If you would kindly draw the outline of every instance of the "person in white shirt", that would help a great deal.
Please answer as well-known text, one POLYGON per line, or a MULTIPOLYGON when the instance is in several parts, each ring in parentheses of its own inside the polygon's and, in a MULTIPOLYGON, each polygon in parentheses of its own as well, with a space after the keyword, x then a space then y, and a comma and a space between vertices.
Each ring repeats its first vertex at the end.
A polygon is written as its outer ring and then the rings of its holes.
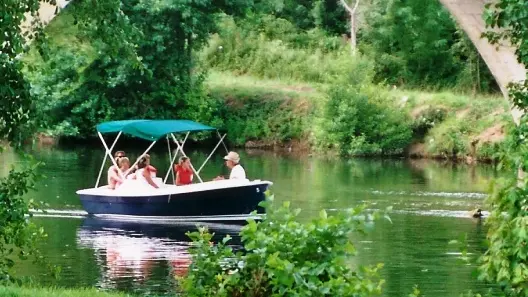
MULTIPOLYGON (((239 179, 243 180, 246 179, 246 174, 244 168, 239 164, 240 160, 239 154, 235 152, 231 151, 224 158, 226 166, 231 170, 230 174, 229 179, 239 179)), ((221 176, 220 176, 214 179, 215 180, 221 180, 225 178, 221 176)))

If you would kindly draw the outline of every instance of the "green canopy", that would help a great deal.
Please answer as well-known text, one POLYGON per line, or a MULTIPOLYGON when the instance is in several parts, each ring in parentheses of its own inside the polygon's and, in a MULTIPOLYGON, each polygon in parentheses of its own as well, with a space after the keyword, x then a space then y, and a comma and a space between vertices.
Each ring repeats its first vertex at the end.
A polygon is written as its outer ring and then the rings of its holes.
POLYGON ((97 131, 101 133, 111 133, 120 132, 144 139, 153 141, 157 140, 166 135, 172 133, 176 133, 198 131, 217 130, 215 128, 188 120, 124 120, 118 121, 105 122, 97 125, 97 131))

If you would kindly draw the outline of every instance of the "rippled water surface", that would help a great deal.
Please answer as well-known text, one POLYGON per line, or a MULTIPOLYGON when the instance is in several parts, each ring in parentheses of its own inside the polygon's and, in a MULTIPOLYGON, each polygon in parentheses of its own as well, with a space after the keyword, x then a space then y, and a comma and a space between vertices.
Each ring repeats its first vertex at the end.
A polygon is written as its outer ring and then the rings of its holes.
MULTIPOLYGON (((385 263, 381 274, 386 281, 384 288, 385 296, 406 296, 417 283, 425 296, 457 296, 463 291, 481 287, 472 274, 474 267, 461 264, 458 251, 447 242, 464 234, 468 235, 469 251, 473 257, 478 255, 484 247, 485 230, 481 221, 470 217, 468 211, 482 205, 489 182, 497 173, 488 165, 470 166, 419 160, 378 160, 348 159, 336 160, 311 157, 298 157, 251 151, 241 153, 243 164, 250 178, 271 180, 275 183, 271 189, 277 201, 291 201, 294 207, 302 208, 301 218, 306 221, 324 208, 331 212, 363 204, 372 209, 382 209, 392 205, 394 210, 391 215, 392 223, 386 221, 378 224, 372 233, 354 238, 360 254, 350 261, 360 264, 385 263)), ((61 279, 50 278, 47 268, 29 263, 18 264, 17 269, 22 275, 33 275, 39 282, 71 287, 80 286, 95 286, 103 289, 136 292, 142 295, 174 295, 175 276, 184 274, 189 261, 187 250, 189 242, 184 232, 195 229, 193 222, 127 222, 96 219, 85 216, 75 191, 82 188, 92 187, 96 180, 103 154, 100 148, 41 149, 35 152, 36 157, 46 163, 42 172, 47 176, 39 182, 36 190, 27 197, 48 203, 50 211, 45 215, 33 219, 47 231, 50 237, 39 245, 50 262, 62 266, 61 279)), ((205 180, 226 172, 219 153, 205 168, 202 175, 205 180)), ((236 235, 241 226, 232 223, 224 224, 216 223, 208 225, 220 237, 228 233, 235 237, 233 244, 239 244, 236 235)), ((151 156, 153 164, 162 171, 169 167, 161 145, 151 156)), ((17 156, 8 153, 0 155, 1 169, 5 171, 9 164, 22 162, 17 156)), ((208 152, 190 154, 194 165, 201 164, 208 152)), ((129 151, 129 155, 135 158, 141 151, 129 151)))

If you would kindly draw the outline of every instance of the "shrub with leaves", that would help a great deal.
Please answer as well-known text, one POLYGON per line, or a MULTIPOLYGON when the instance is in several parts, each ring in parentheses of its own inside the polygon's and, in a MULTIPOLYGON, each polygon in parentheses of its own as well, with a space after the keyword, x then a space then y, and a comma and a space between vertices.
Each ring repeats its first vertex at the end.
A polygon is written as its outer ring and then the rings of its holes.
POLYGON ((316 135, 318 146, 322 149, 330 148, 339 151, 341 155, 366 155, 379 154, 383 155, 400 154, 410 144, 412 137, 411 121, 409 116, 387 99, 383 94, 372 88, 363 88, 359 85, 347 85, 343 83, 330 85, 327 92, 327 99, 324 103, 316 135))
MULTIPOLYGON (((528 255, 528 181, 526 172, 528 168, 528 147, 526 142, 528 135, 528 118, 526 114, 528 107, 528 91, 526 81, 519 84, 510 86, 510 96, 513 105, 524 112, 519 124, 510 134, 499 166, 506 169, 509 174, 503 179, 496 183, 488 200, 490 215, 487 222, 489 229, 487 237, 489 246, 482 259, 481 278, 491 283, 498 285, 503 296, 528 296, 528 267, 527 263, 528 255)), ((486 36, 491 42, 496 43, 506 41, 516 47, 516 54, 519 61, 528 67, 528 18, 526 11, 528 0, 501 0, 489 4, 488 9, 485 14, 487 25, 495 30, 487 32, 486 36)))
MULTIPOLYGON (((33 132, 31 120, 33 114, 32 101, 28 84, 22 72, 22 64, 19 57, 26 50, 24 35, 37 44, 42 41, 42 37, 37 15, 40 2, 36 0, 7 0, 0 2, 0 9, 2 13, 0 20, 0 70, 0 154, 6 146, 2 141, 7 141, 12 147, 19 148, 22 143, 33 132), (28 14, 34 18, 31 23, 34 27, 23 35, 21 25, 28 14)), ((42 229, 38 230, 26 217, 32 204, 23 199, 23 195, 32 187, 36 173, 36 164, 20 170, 11 169, 6 177, 0 178, 0 281, 13 280, 10 270, 17 255, 21 259, 25 259, 30 255, 35 253, 35 242, 43 233, 42 229)), ((44 2, 54 2, 49 0, 44 2)))
POLYGON ((363 207, 351 209, 329 217, 323 209, 318 217, 307 223, 298 222, 299 210, 292 210, 287 202, 275 210, 268 200, 265 204, 267 211, 266 218, 259 222, 251 220, 242 229, 240 233, 244 250, 235 253, 227 244, 230 238, 225 238, 220 244, 211 244, 212 235, 203 227, 197 232, 187 234, 194 240, 191 252, 193 259, 189 273, 181 282, 181 288, 186 296, 319 296, 373 296, 381 293, 381 288, 384 281, 379 278, 378 272, 382 265, 359 267, 350 264, 350 257, 357 254, 350 237, 357 233, 362 234, 372 227, 375 219, 379 218, 382 213, 366 213, 363 207))
POLYGON ((421 139, 426 135, 429 130, 439 124, 444 121, 447 116, 447 109, 440 107, 429 107, 424 110, 417 115, 414 120, 412 124, 413 133, 414 137, 421 139))

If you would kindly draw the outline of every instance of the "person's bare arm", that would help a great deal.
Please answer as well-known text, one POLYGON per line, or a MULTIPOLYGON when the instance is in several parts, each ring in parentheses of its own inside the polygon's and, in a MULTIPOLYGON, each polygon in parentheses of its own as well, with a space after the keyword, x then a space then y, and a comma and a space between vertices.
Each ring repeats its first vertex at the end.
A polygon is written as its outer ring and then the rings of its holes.
POLYGON ((177 186, 180 186, 181 184, 180 179, 180 175, 178 171, 176 173, 176 182, 175 182, 177 186))
POLYGON ((147 170, 143 170, 143 175, 148 183, 155 188, 159 188, 157 184, 155 183, 154 182, 151 176, 149 171, 147 170))
POLYGON ((116 170, 111 170, 109 171, 110 179, 112 179, 118 182, 122 182, 122 180, 118 173, 117 174, 116 170))

